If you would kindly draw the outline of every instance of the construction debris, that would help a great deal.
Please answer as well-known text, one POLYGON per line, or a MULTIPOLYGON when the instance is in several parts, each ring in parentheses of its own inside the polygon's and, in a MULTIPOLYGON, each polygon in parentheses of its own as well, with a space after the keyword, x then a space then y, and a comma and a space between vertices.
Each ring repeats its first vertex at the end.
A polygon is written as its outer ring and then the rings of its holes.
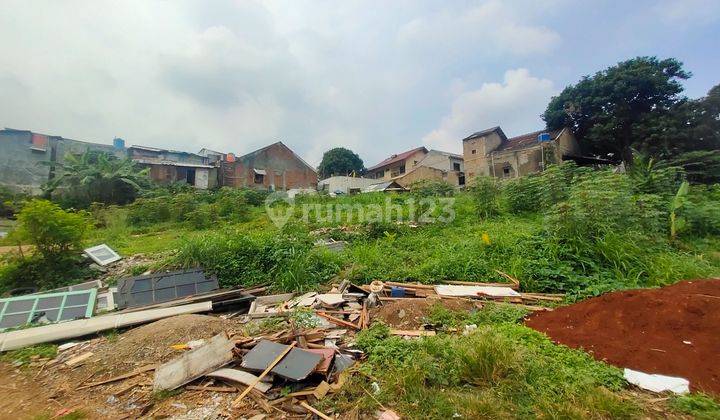
POLYGON ((272 386, 272 384, 261 382, 258 377, 250 373, 237 369, 223 368, 207 374, 205 376, 213 378, 223 379, 232 382, 236 382, 247 386, 254 385, 255 389, 265 394, 272 386))
MULTIPOLYGON (((274 374, 295 381, 300 381, 306 378, 309 374, 313 372, 323 359, 323 355, 317 354, 297 348, 292 348, 286 356, 270 371, 274 374)), ((286 353, 287 346, 275 343, 268 340, 262 340, 248 353, 244 357, 241 366, 247 370, 263 371, 278 355, 286 353)))
POLYGON ((153 387, 154 391, 167 390, 172 390, 229 363, 233 359, 233 355, 232 351, 235 346, 234 342, 230 341, 223 332, 212 338, 204 345, 189 351, 178 358, 162 365, 156 369, 153 387))
POLYGON ((650 374, 626 368, 624 370, 624 378, 630 383, 647 390, 658 393, 668 391, 677 394, 686 394, 690 392, 689 387, 690 383, 687 379, 656 374, 650 374))
POLYGON ((93 261, 101 266, 105 266, 121 259, 119 255, 107 245, 103 243, 103 244, 89 248, 85 249, 84 253, 92 259, 93 261))

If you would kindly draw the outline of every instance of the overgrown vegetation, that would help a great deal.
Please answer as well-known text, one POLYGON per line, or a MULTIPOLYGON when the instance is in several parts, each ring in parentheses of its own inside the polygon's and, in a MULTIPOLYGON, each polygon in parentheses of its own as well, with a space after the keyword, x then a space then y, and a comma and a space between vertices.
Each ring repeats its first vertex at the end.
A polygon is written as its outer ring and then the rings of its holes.
POLYGON ((380 405, 392 407, 402 415, 411 418, 533 418, 538 416, 582 418, 630 418, 638 415, 642 408, 616 394, 625 384, 620 370, 596 361, 584 352, 552 344, 545 336, 531 329, 515 324, 515 314, 498 315, 504 311, 494 306, 494 315, 481 315, 485 310, 478 311, 477 319, 468 319, 466 314, 443 313, 442 319, 464 320, 460 324, 482 320, 477 330, 465 336, 442 335, 409 341, 389 334, 388 328, 378 322, 358 335, 357 343, 368 355, 368 360, 333 402, 341 411, 355 406, 368 411, 379 409, 380 405), (373 392, 369 382, 378 383, 379 392, 373 392))

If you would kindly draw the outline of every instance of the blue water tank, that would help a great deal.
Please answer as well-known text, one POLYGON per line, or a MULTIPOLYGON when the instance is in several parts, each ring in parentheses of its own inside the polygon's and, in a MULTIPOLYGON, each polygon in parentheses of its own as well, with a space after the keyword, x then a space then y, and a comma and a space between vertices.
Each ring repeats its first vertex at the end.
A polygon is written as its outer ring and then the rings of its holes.
POLYGON ((125 147, 125 142, 123 139, 119 138, 114 138, 113 141, 113 147, 117 149, 124 149, 125 147))
POLYGON ((548 133, 542 133, 538 135, 538 142, 545 142, 550 141, 550 134, 548 133))

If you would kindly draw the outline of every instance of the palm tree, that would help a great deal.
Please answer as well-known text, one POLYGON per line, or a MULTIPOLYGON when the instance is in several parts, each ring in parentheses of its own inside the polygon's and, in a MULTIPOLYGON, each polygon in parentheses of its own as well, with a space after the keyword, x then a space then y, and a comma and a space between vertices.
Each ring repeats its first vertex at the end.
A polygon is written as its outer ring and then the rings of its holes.
POLYGON ((143 190, 149 186, 148 169, 138 169, 133 161, 129 158, 119 159, 105 152, 93 152, 88 150, 81 155, 67 154, 62 163, 51 162, 45 162, 46 165, 53 165, 59 168, 59 174, 42 187, 47 196, 59 190, 66 194, 82 199, 88 204, 92 202, 101 202, 107 204, 124 204, 132 201, 138 192, 143 190))

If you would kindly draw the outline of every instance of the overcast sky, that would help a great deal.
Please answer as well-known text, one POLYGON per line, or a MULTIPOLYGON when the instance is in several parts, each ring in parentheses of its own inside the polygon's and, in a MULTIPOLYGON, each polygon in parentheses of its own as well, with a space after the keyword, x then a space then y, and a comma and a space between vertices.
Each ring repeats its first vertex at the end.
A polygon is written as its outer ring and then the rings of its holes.
POLYGON ((149 1, 0 0, 0 125, 82 140, 110 143, 117 135, 128 143, 195 151, 205 147, 241 155, 280 139, 311 163, 318 164, 324 151, 338 145, 357 151, 368 167, 389 155, 422 145, 459 153, 463 136, 499 124, 509 136, 543 128, 539 117, 551 96, 583 76, 639 54, 679 58, 695 76, 685 83, 687 96, 700 97, 720 80, 720 0, 614 1, 414 1, 394 0, 372 1, 149 1))

